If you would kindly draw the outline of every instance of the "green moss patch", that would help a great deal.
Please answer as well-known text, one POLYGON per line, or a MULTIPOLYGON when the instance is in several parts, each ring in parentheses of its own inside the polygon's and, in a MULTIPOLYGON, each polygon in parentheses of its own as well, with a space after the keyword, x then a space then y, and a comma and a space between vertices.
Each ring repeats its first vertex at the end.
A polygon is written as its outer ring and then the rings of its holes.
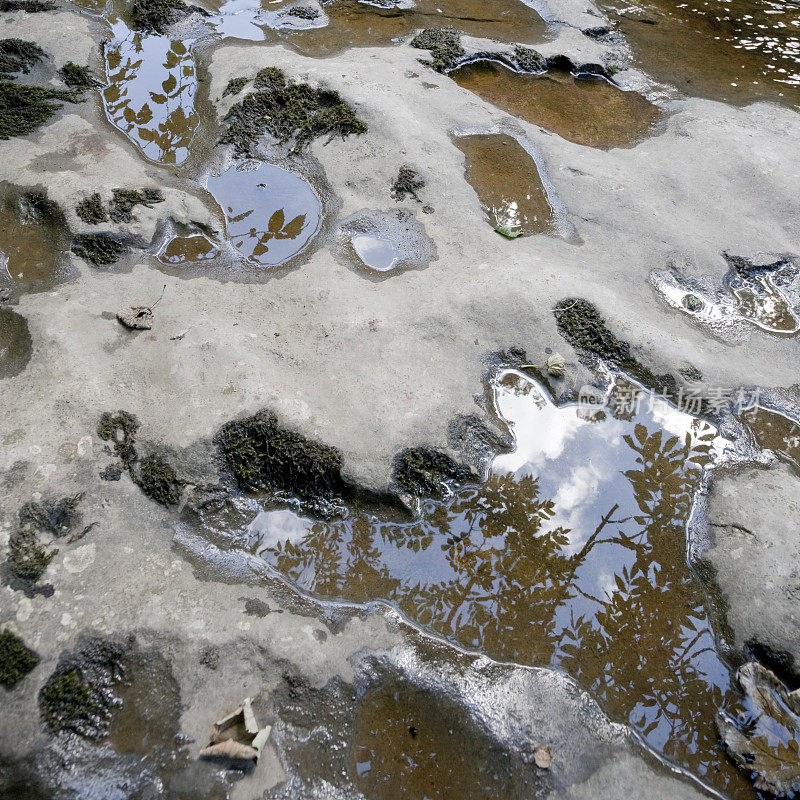
POLYGON ((10 12, 21 11, 29 13, 37 13, 55 10, 58 8, 57 4, 48 0, 0 0, 0 12, 10 12))
POLYGON ((475 477, 468 467, 457 463, 454 459, 436 450, 425 448, 410 448, 403 451, 395 458, 393 478, 395 484, 403 491, 416 496, 438 498, 443 497, 449 485, 461 485, 475 477))
POLYGON ((442 28, 429 28, 422 31, 410 42, 411 46, 420 49, 427 50, 431 56, 431 60, 423 62, 436 71, 443 73, 457 67, 466 52, 461 44, 461 33, 452 27, 444 27, 442 28))
POLYGON ((38 700, 41 718, 52 735, 67 731, 89 739, 100 739, 107 735, 113 708, 121 703, 113 688, 126 676, 123 661, 125 650, 120 644, 94 637, 83 641, 75 651, 61 658, 55 670, 40 691, 38 700))
POLYGON ((141 462, 138 480, 138 484, 146 496, 165 506, 178 504, 179 499, 179 483, 175 471, 168 462, 158 455, 150 455, 141 462))
POLYGON ((194 6, 190 6, 179 0, 134 0, 130 10, 131 27, 135 30, 151 33, 165 34, 170 26, 181 21, 193 13, 207 14, 204 10, 194 6))
POLYGON ((236 95, 240 93, 248 83, 248 79, 245 77, 231 78, 223 92, 223 97, 230 95, 236 95))
POLYGON ((366 133, 367 125, 356 117, 355 111, 341 98, 338 92, 288 80, 280 69, 271 66, 259 72, 254 83, 255 91, 248 94, 227 113, 224 122, 228 128, 219 142, 233 145, 238 155, 246 155, 252 151, 261 135, 268 134, 281 143, 293 141, 295 148, 300 149, 316 138, 327 135, 331 137, 366 133))
POLYGON ((102 414, 96 431, 100 439, 112 443, 116 454, 121 460, 124 467, 128 469, 139 459, 135 446, 137 432, 140 426, 138 419, 132 414, 121 410, 115 413, 107 412, 102 414))
POLYGON ((21 638, 9 630, 3 630, 0 634, 0 685, 7 690, 13 689, 39 662, 39 658, 36 653, 27 647, 21 638))
POLYGON ((0 139, 5 140, 14 137, 28 135, 46 123, 64 104, 59 101, 80 102, 80 96, 72 91, 18 84, 0 79, 0 139))
POLYGON ((99 193, 94 193, 89 197, 80 202, 75 209, 76 214, 84 223, 93 225, 108 221, 109 217, 103 205, 101 197, 99 193))
POLYGON ((513 57, 515 65, 519 70, 526 72, 536 73, 545 71, 547 64, 546 59, 538 53, 532 49, 517 45, 514 50, 514 55, 513 57))
POLYGON ((288 492, 305 499, 323 498, 338 495, 345 485, 341 475, 342 458, 338 450, 308 439, 300 434, 280 427, 274 414, 264 410, 251 417, 226 424, 219 432, 217 440, 225 460, 242 489, 262 488, 288 492))
POLYGON ((92 77, 88 66, 81 66, 72 62, 67 62, 59 71, 59 75, 67 86, 74 89, 85 90, 98 86, 99 82, 92 77))
POLYGON ((34 65, 46 58, 46 52, 34 43, 15 38, 0 39, 0 78, 9 79, 12 74, 21 72, 27 74, 34 65))
POLYGON ((126 251, 126 247, 112 234, 80 234, 74 237, 72 244, 72 252, 88 262, 97 266, 106 266, 116 263, 126 251))
POLYGON ((135 190, 119 188, 114 189, 109 213, 112 221, 120 223, 128 223, 134 220, 132 211, 135 206, 140 205, 150 208, 155 204, 164 202, 165 198, 159 188, 146 188, 142 190, 135 190))
POLYGON ((13 531, 9 539, 8 552, 8 569, 12 576, 29 583, 34 583, 39 580, 58 551, 57 549, 48 550, 41 544, 35 527, 31 525, 24 525, 13 531))

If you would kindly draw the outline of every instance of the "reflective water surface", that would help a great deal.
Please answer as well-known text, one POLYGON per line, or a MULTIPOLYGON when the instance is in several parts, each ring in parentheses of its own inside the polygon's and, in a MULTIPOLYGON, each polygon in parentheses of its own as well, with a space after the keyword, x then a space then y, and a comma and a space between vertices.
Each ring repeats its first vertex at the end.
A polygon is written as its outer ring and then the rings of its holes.
POLYGON ((352 236, 350 241, 356 253, 366 266, 377 271, 387 271, 393 268, 400 260, 401 254, 391 241, 372 234, 360 233, 352 236))
POLYGON ((208 238, 201 234, 187 236, 176 236, 169 241, 158 255, 159 260, 167 264, 178 264, 188 262, 207 261, 212 260, 218 256, 220 251, 208 238))
POLYGON ((181 164, 189 156, 189 147, 199 123, 199 117, 194 106, 197 84, 196 70, 190 42, 171 40, 168 36, 147 35, 129 30, 123 21, 112 21, 113 39, 104 47, 108 85, 103 91, 103 99, 108 119, 133 142, 148 159, 165 164, 181 164))
POLYGON ((741 419, 753 434, 757 444, 762 448, 771 450, 781 459, 800 471, 800 424, 776 411, 757 406, 742 413, 741 419))
POLYGON ((23 291, 49 288, 55 283, 62 268, 61 262, 64 248, 61 233, 32 208, 28 208, 24 200, 19 203, 0 205, 0 285, 11 284, 23 291))
POLYGON ((600 4, 632 47, 637 64, 646 72, 688 94, 731 102, 745 102, 762 99, 797 105, 800 101, 800 4, 794 0, 694 0, 690 3, 671 0, 641 0, 635 3, 601 0, 600 4))
POLYGON ((455 143, 464 154, 466 161, 466 178, 478 195, 482 207, 493 228, 502 227, 510 232, 520 234, 545 232, 554 228, 553 212, 534 160, 516 139, 506 134, 481 134, 453 138, 455 143))
POLYGON ((633 146, 638 140, 649 134, 661 115, 660 110, 641 95, 632 91, 623 91, 605 80, 597 78, 577 78, 566 72, 553 71, 540 75, 516 72, 496 62, 478 61, 458 68, 447 74, 459 84, 504 111, 539 126, 575 143, 605 149, 633 146))
POLYGON ((219 176, 211 176, 208 180, 208 188, 225 213, 228 240, 243 257, 262 266, 276 266, 284 263, 302 251, 319 230, 322 219, 322 206, 319 198, 309 183, 294 173, 270 164, 247 162, 230 168, 219 176))
POLYGON ((529 44, 543 40, 547 26, 536 12, 519 0, 449 0, 440 3, 433 0, 388 4, 362 2, 358 0, 335 0, 324 5, 326 19, 301 20, 285 12, 296 3, 261 3, 256 0, 230 0, 220 7, 220 17, 215 24, 219 34, 257 40, 278 36, 289 46, 303 54, 314 57, 326 57, 351 47, 384 46, 421 28, 452 26, 470 35, 529 44))

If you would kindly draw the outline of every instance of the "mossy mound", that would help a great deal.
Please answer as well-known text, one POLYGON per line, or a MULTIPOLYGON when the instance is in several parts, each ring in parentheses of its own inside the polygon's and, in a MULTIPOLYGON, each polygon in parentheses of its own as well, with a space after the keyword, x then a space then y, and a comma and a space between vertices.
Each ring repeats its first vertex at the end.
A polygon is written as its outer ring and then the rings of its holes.
POLYGON ((88 66, 81 66, 72 62, 67 62, 59 71, 59 75, 67 86, 74 89, 85 90, 98 86, 99 82, 92 77, 88 66))
POLYGON ((0 634, 0 685, 7 690, 12 690, 39 662, 39 658, 36 653, 27 647, 21 638, 9 630, 3 630, 0 634))
POLYGON ((8 552, 8 567, 12 576, 31 583, 35 583, 39 580, 58 551, 54 549, 49 551, 41 545, 36 529, 31 525, 23 525, 13 531, 9 539, 8 552))
POLYGON ((12 12, 21 11, 29 13, 37 13, 55 10, 59 7, 57 4, 48 0, 0 0, 0 12, 12 12))
POLYGON ((408 448, 395 457, 393 476, 394 483, 403 491, 418 497, 442 498, 446 492, 448 485, 461 485, 475 477, 469 467, 457 463, 454 459, 436 450, 424 448, 408 448))
POLYGON ((520 71, 535 73, 542 72, 546 69, 547 63, 545 58, 532 49, 517 45, 514 50, 514 54, 513 58, 516 66, 520 71))
POLYGON ((620 367, 630 361, 630 349, 628 344, 619 340, 607 327, 605 321, 593 304, 583 299, 569 298, 558 303, 553 309, 558 329, 562 336, 579 352, 593 354, 611 366, 620 367))
POLYGON ((443 73, 457 67, 461 60, 465 55, 465 51, 461 43, 461 32, 451 27, 429 28, 422 31, 410 42, 411 46, 420 49, 427 50, 431 56, 431 61, 423 62, 436 71, 443 73))
POLYGON ((341 476, 342 457, 338 450, 308 439, 300 434, 280 428, 274 414, 263 411, 247 419, 226 424, 220 431, 216 439, 227 463, 241 488, 246 489, 266 488, 272 490, 289 492, 304 499, 331 497, 340 494, 345 484, 341 476))
POLYGON ((72 244, 72 252, 88 262, 97 266, 106 266, 116 263, 126 251, 126 246, 111 234, 100 233, 102 234, 80 234, 74 237, 72 244))
POLYGON ((239 77, 230 79, 224 91, 222 96, 235 95, 240 93, 249 82, 247 78, 243 77, 239 77))
POLYGON ((325 135, 346 137, 352 134, 364 134, 367 130, 366 124, 357 118, 355 112, 336 91, 313 87, 308 84, 288 81, 280 69, 272 67, 260 71, 254 82, 255 91, 248 94, 227 113, 224 122, 228 128, 219 141, 223 144, 232 144, 238 156, 251 153, 261 135, 268 134, 281 143, 293 141, 295 148, 300 149, 316 138, 325 135))
POLYGON ((135 206, 140 205, 150 208, 155 204, 164 202, 165 198, 159 188, 147 188, 140 190, 118 188, 113 190, 113 196, 110 206, 109 214, 112 221, 120 223, 128 223, 134 220, 132 211, 135 206))
POLYGON ((21 72, 27 74, 34 65, 47 57, 45 51, 35 43, 15 38, 0 39, 0 78, 9 79, 13 74, 21 72))
POLYGON ((398 201, 404 200, 407 195, 411 195, 416 201, 421 201, 416 192, 425 187, 425 181, 419 177, 416 171, 406 166, 402 166, 399 171, 398 175, 391 187, 391 194, 392 198, 398 201))
POLYGON ((180 0, 134 0, 130 10, 131 27, 136 30, 148 33, 155 33, 164 34, 170 26, 181 21, 193 13, 207 14, 204 10, 194 6, 190 6, 180 0))
POLYGON ((137 432, 140 424, 136 416, 120 409, 117 413, 105 412, 101 415, 97 430, 100 440, 112 442, 116 454, 121 460, 124 467, 128 469, 137 461, 138 457, 135 446, 137 432))
POLYGON ((141 462, 139 476, 137 482, 145 495, 164 506, 175 505, 179 500, 179 483, 175 471, 168 462, 158 455, 150 455, 141 462))
POLYGON ((101 197, 99 193, 94 193, 90 197, 86 198, 77 205, 75 209, 76 214, 84 223, 93 225, 108 221, 109 217, 103 205, 101 197))
POLYGON ((124 647, 117 643, 95 637, 83 641, 75 651, 61 658, 56 668, 40 692, 38 700, 41 717, 51 734, 68 731, 89 739, 98 739, 107 735, 113 707, 120 702, 112 688, 126 676, 123 661, 126 652, 124 647))

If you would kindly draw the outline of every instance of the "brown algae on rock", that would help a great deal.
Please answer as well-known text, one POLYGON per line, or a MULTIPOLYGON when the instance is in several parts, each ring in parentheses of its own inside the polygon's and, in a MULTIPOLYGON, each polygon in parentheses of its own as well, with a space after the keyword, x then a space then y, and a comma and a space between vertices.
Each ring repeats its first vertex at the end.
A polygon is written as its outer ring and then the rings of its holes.
POLYGON ((453 137, 455 144, 465 155, 465 177, 477 194, 482 208, 493 229, 503 228, 515 234, 529 234, 555 231, 555 220, 552 207, 533 158, 515 138, 506 134, 478 134, 453 137))
POLYGON ((651 134, 661 115, 661 110, 636 92, 622 90, 607 80, 595 75, 574 76, 568 72, 553 70, 543 74, 518 73, 498 62, 483 60, 463 65, 447 74, 460 85, 506 112, 578 144, 603 149, 632 147, 641 139, 651 134))
POLYGON ((106 114, 110 122, 127 136, 149 160, 166 164, 182 164, 189 155, 189 147, 199 123, 194 101, 197 90, 197 75, 193 56, 188 44, 165 36, 132 31, 120 19, 112 24, 113 38, 104 48, 108 84, 102 93, 106 114))
POLYGON ((322 203, 311 185, 296 174, 270 164, 254 162, 246 162, 208 179, 207 187, 225 213, 227 238, 239 256, 260 266, 274 267, 285 263, 302 252, 318 232, 322 223, 322 203))

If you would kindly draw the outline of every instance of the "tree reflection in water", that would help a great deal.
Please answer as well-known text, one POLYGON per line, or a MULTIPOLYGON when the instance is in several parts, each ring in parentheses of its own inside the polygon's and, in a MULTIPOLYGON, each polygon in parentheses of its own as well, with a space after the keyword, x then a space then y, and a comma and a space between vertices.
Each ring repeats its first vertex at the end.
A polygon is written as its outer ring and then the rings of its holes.
MULTIPOLYGON (((507 662, 558 665, 596 695, 611 716, 626 720, 655 750, 733 796, 753 796, 749 783, 726 760, 713 722, 718 710, 733 699, 729 669, 718 656, 701 589, 686 562, 685 528, 704 469, 718 440, 714 429, 639 389, 639 411, 587 411, 576 405, 555 407, 531 379, 508 370, 495 389, 496 409, 515 435, 516 450, 495 458, 485 483, 456 491, 446 501, 424 501, 418 520, 404 524, 384 522, 358 512, 330 523, 297 519, 289 534, 269 525, 251 526, 251 549, 310 594, 358 603, 381 599, 396 605, 410 620, 462 645, 507 662)), ((630 385, 617 384, 616 393, 630 392, 630 385)))

